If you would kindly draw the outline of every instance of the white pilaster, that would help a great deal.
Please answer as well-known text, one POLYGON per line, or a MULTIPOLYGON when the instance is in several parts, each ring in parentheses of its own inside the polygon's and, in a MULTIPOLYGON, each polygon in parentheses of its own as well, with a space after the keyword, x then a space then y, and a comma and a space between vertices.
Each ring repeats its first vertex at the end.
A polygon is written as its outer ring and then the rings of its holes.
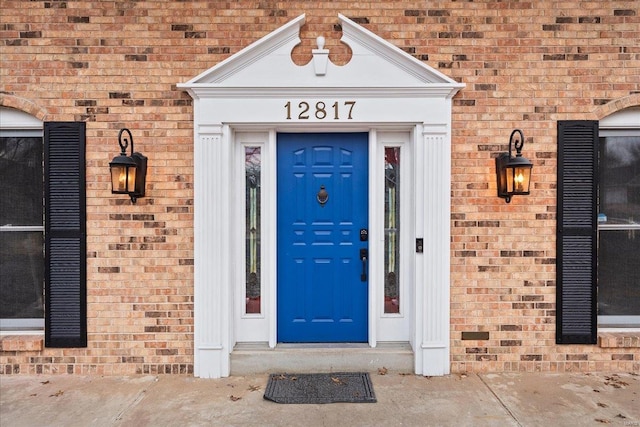
POLYGON ((417 238, 422 231, 424 239, 424 254, 416 254, 416 308, 415 370, 417 374, 432 376, 449 374, 450 370, 449 354, 450 350, 449 336, 450 300, 450 191, 451 157, 449 124, 425 125, 423 126, 422 141, 418 141, 417 154, 420 156, 416 170, 417 211, 416 222, 417 238))
POLYGON ((230 155, 228 135, 224 135, 222 125, 201 125, 198 129, 194 152, 194 223, 195 230, 194 247, 194 375, 203 378, 221 378, 229 375, 229 364, 230 342, 229 331, 231 314, 230 310, 231 304, 229 286, 229 215, 229 173, 230 155))

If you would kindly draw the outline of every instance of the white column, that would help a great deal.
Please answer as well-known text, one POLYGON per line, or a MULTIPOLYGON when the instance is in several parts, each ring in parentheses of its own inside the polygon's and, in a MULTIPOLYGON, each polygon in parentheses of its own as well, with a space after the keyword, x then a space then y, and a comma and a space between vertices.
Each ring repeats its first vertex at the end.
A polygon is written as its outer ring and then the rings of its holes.
POLYGON ((415 356, 415 373, 427 376, 444 375, 450 373, 450 339, 450 225, 451 157, 449 124, 424 124, 422 131, 422 138, 417 141, 416 188, 416 229, 417 237, 424 237, 424 253, 416 255, 416 323, 414 348, 415 356))
POLYGON ((230 206, 229 177, 230 153, 228 132, 223 132, 223 125, 201 125, 197 128, 194 152, 194 277, 194 376, 205 378, 218 378, 228 376, 230 371, 230 333, 231 305, 229 279, 230 252, 229 227, 229 212, 230 206))

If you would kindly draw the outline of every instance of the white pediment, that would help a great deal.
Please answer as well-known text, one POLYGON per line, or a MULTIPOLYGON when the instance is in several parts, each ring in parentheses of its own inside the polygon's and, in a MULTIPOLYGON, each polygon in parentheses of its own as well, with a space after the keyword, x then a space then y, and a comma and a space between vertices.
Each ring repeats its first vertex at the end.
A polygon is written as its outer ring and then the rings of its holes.
POLYGON ((178 87, 185 88, 194 96, 224 92, 250 90, 255 94, 294 89, 335 90, 351 89, 356 91, 365 89, 369 92, 388 92, 398 94, 398 90, 407 94, 451 97, 464 86, 415 58, 344 16, 338 15, 343 31, 341 41, 351 48, 352 58, 348 63, 341 66, 333 64, 328 57, 329 50, 324 48, 322 38, 318 39, 318 47, 313 50, 313 60, 302 66, 296 65, 291 58, 292 50, 301 42, 299 37, 300 29, 305 21, 305 15, 301 15, 220 63, 178 87))

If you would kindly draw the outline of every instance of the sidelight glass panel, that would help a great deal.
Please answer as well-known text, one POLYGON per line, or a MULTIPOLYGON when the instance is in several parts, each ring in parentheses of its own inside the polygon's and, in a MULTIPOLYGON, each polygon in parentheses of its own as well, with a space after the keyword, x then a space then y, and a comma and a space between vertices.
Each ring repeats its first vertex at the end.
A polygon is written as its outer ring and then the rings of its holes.
POLYGON ((384 313, 399 313, 400 294, 399 289, 399 211, 400 202, 399 198, 400 190, 399 184, 400 172, 400 147, 385 147, 385 180, 384 251, 384 313))
POLYGON ((245 217, 246 231, 245 235, 246 243, 246 275, 245 298, 246 308, 245 310, 247 314, 259 314, 261 311, 261 286, 260 243, 261 223, 260 219, 261 193, 261 147, 245 147, 245 217))

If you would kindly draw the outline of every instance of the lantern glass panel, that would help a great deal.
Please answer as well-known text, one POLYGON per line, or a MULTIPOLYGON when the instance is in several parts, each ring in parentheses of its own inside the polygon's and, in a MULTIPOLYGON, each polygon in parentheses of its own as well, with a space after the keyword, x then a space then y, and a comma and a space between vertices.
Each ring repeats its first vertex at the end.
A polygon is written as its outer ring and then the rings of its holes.
POLYGON ((531 167, 521 167, 516 168, 515 181, 516 179, 515 191, 523 193, 529 193, 531 167))
POLYGON ((507 188, 507 192, 512 194, 527 193, 529 192, 529 188, 531 168, 527 167, 515 166, 517 167, 507 167, 506 170, 507 188))
POLYGON ((136 170, 137 170, 135 166, 131 166, 127 168, 128 170, 126 178, 127 186, 127 190, 130 194, 131 193, 135 192, 136 178, 136 170))
POLYGON ((514 191, 514 181, 515 181, 514 177, 515 173, 515 169, 510 167, 506 167, 505 170, 506 178, 507 182, 506 191, 508 193, 513 193, 514 191))
POLYGON ((111 165, 112 184, 113 192, 116 193, 131 193, 135 191, 135 187, 136 169, 135 165, 130 166, 120 165, 111 165))

